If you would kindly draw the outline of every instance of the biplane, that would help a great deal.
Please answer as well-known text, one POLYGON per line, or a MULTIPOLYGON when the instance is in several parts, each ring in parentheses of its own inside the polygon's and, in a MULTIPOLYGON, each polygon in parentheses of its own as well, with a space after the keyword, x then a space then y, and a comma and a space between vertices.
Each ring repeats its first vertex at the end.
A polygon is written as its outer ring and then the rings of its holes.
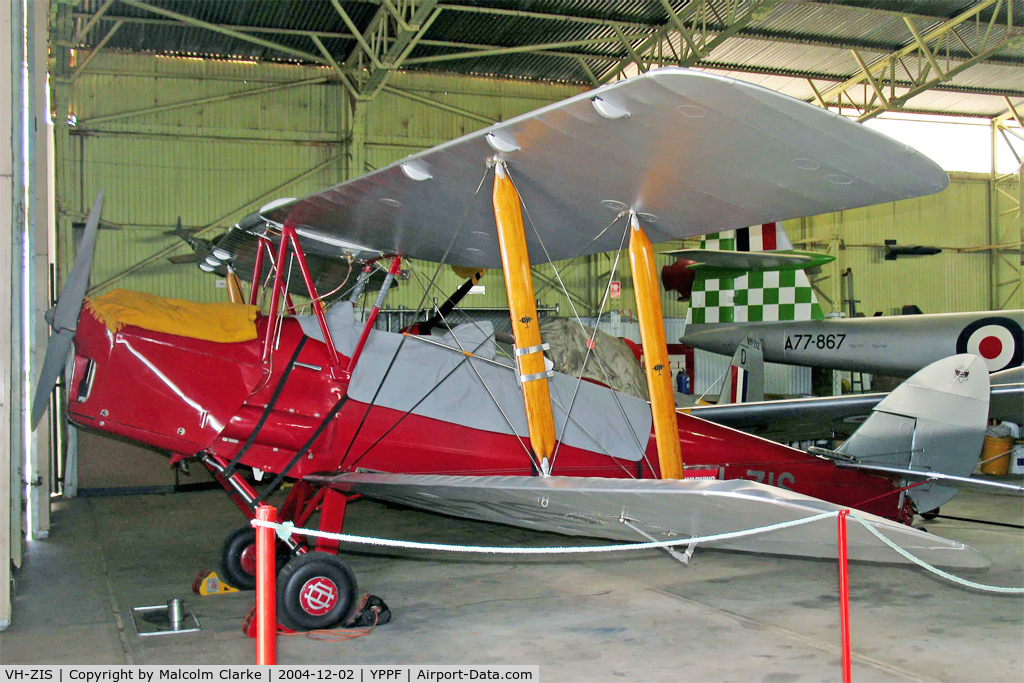
MULTIPOLYGON (((674 404, 652 242, 935 193, 948 185, 946 173, 913 149, 823 110, 754 85, 685 69, 659 69, 597 89, 479 131, 301 199, 276 202, 241 222, 218 243, 230 263, 232 243, 254 244, 247 303, 201 305, 122 291, 84 299, 102 199, 97 197, 75 265, 52 316, 52 334, 32 415, 38 422, 68 355, 67 415, 76 425, 134 440, 207 467, 247 517, 285 480, 293 482, 279 514, 299 527, 316 521, 322 531, 340 532, 351 496, 366 496, 448 514, 576 535, 642 541, 737 530, 845 507, 857 508, 884 535, 930 562, 958 567, 984 567, 988 559, 964 545, 910 527, 915 508, 906 480, 916 475, 923 489, 940 486, 929 478, 951 457, 977 456, 985 424, 989 380, 976 355, 955 356, 927 369, 861 427, 867 432, 842 453, 810 454, 677 412, 674 404), (642 400, 546 367, 530 267, 593 253, 626 250, 637 297, 650 400, 642 400), (396 276, 424 285, 425 302, 437 281, 410 259, 504 271, 514 342, 506 354, 487 323, 453 324, 441 307, 425 308, 423 316, 440 323, 432 334, 376 330, 375 321, 396 276), (312 256, 345 257, 358 273, 337 303, 325 308, 309 264, 312 256), (905 455, 886 472, 863 468, 892 429, 900 436, 905 455), (364 321, 353 311, 372 275, 382 282, 364 321), (306 292, 308 313, 286 311, 283 300, 298 281, 306 292), (243 476, 251 471, 263 479, 255 486, 243 476)), ((332 540, 293 537, 282 543, 278 579, 279 621, 294 629, 328 628, 343 622, 356 604, 356 581, 332 540)), ((832 531, 807 525, 725 544, 730 549, 821 557, 837 553, 832 531)), ((223 550, 227 580, 253 586, 253 530, 247 525, 228 536, 223 550)), ((853 559, 900 561, 856 524, 849 531, 853 559)))

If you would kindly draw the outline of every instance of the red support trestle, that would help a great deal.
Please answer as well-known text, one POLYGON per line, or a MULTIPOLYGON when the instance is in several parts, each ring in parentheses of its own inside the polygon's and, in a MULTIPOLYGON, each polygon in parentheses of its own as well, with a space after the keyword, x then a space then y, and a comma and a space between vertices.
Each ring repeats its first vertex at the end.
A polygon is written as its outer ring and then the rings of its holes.
POLYGON ((279 518, 283 520, 291 520, 297 522, 297 513, 304 509, 307 501, 313 492, 314 486, 310 483, 304 480, 298 480, 294 484, 284 502, 280 507, 278 513, 279 518))
POLYGON ((294 519, 296 526, 303 527, 312 515, 322 503, 324 497, 325 489, 322 488, 317 491, 309 501, 298 517, 294 519))
MULTIPOLYGON (((346 495, 334 489, 326 489, 324 496, 321 510, 319 530, 328 533, 338 533, 342 531, 348 499, 346 495)), ((325 538, 317 538, 316 551, 338 554, 339 541, 325 538)))
MULTIPOLYGON (((276 665, 276 633, 277 629, 276 610, 276 533, 273 528, 260 526, 256 528, 256 646, 256 665, 276 665)), ((275 523, 277 519, 275 507, 261 504, 256 510, 256 520, 275 523)))
POLYGON ((847 517, 850 510, 841 510, 837 516, 838 536, 838 557, 840 600, 840 618, 841 640, 843 683, 851 683, 851 662, 849 612, 849 586, 847 536, 847 517))

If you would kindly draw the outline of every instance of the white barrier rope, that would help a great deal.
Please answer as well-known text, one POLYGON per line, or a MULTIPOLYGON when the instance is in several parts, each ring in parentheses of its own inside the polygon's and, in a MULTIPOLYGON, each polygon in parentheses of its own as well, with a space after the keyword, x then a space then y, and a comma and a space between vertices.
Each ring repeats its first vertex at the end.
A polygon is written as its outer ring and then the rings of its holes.
POLYGON ((1007 594, 1024 594, 1024 587, 1006 587, 982 584, 958 577, 935 567, 911 554, 886 537, 852 510, 848 516, 855 520, 876 537, 909 561, 935 574, 952 582, 971 588, 983 591, 1007 594))
POLYGON ((527 547, 478 546, 430 543, 359 536, 298 528, 291 522, 274 523, 251 519, 252 526, 273 528, 282 540, 287 540, 293 533, 358 544, 397 548, 483 554, 516 554, 531 555, 554 554, 580 554, 668 548, 680 545, 687 545, 719 541, 771 532, 810 523, 837 516, 839 512, 827 512, 813 516, 751 529, 712 535, 674 540, 597 546, 527 547))
MULTIPOLYGON (((332 539, 342 542, 383 547, 479 554, 508 554, 531 555, 560 554, 587 554, 672 548, 676 546, 716 542, 767 533, 836 517, 841 513, 834 511, 789 521, 740 531, 666 541, 644 542, 596 546, 526 547, 460 545, 409 541, 327 532, 310 529, 298 528, 291 522, 275 523, 252 519, 251 526, 272 528, 282 540, 287 540, 295 533, 305 536, 332 539)), ((958 577, 935 567, 908 552, 886 537, 867 521, 851 510, 849 516, 889 547, 909 561, 951 582, 982 591, 1007 594, 1024 594, 1024 588, 998 586, 982 584, 958 577)))

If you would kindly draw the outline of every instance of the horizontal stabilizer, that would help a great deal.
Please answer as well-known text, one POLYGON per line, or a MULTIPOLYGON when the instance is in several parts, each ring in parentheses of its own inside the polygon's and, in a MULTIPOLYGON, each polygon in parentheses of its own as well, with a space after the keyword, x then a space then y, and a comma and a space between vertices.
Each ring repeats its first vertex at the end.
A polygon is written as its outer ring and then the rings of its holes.
MULTIPOLYGON (((448 515, 570 535, 625 541, 671 540, 745 530, 795 520, 843 508, 830 503, 791 491, 746 480, 651 480, 568 477, 410 475, 374 473, 356 473, 308 478, 339 490, 448 515)), ((831 519, 714 544, 718 548, 774 554, 827 558, 837 557, 836 526, 831 519)), ((990 565, 987 557, 958 542, 941 538, 867 513, 858 513, 890 540, 926 562, 951 567, 978 568, 990 565)), ((850 523, 848 534, 850 559, 894 563, 906 561, 857 523, 850 523)))
MULTIPOLYGON (((660 253, 695 262, 693 268, 703 271, 710 269, 727 271, 738 274, 748 272, 803 270, 820 266, 835 260, 831 255, 812 252, 786 251, 756 252, 748 252, 702 249, 679 249, 660 253)), ((721 277, 730 277, 728 273, 721 277)))
MULTIPOLYGON (((879 402, 863 425, 839 448, 839 452, 863 464, 904 468, 925 472, 938 472, 960 477, 969 477, 978 458, 988 418, 990 388, 988 371, 983 358, 971 354, 963 354, 939 360, 917 372, 879 402)), ((907 491, 919 513, 933 510, 953 497, 958 489, 927 483, 907 491)))

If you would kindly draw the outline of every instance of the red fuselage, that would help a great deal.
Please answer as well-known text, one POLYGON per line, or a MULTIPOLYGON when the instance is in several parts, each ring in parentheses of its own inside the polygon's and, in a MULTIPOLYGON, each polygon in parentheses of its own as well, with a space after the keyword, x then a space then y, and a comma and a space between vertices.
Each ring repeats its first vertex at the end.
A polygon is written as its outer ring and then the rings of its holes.
MULTIPOLYGON (((230 461, 256 426, 303 334, 296 320, 284 318, 278 343, 266 365, 260 361, 267 318, 257 319, 259 339, 240 343, 215 343, 128 326, 113 334, 84 309, 75 339, 75 368, 69 392, 69 418, 77 425, 121 436, 179 455, 209 453, 230 461)), ((378 406, 349 400, 287 475, 294 478, 359 468, 386 472, 473 475, 531 475, 531 458, 517 437, 465 427, 378 406), (400 424, 376 443, 400 419, 400 424)), ((907 519, 893 480, 842 469, 819 457, 681 413, 676 413, 684 463, 723 479, 752 479, 893 519, 907 519)), ((240 464, 278 474, 313 434, 347 388, 347 379, 332 376, 326 344, 308 338, 272 411, 240 464)), ((659 477, 657 451, 653 432, 646 445, 647 458, 639 463, 565 445, 560 449, 554 473, 564 476, 613 477, 659 477)))

